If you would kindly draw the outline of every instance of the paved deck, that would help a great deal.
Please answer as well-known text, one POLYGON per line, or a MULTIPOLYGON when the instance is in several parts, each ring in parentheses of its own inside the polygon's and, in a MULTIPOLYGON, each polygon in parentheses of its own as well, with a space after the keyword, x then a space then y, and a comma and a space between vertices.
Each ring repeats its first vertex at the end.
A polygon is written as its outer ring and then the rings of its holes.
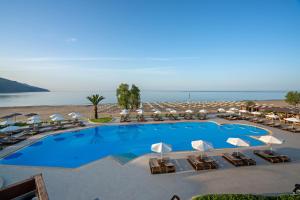
MULTIPOLYGON (((152 156, 151 154, 140 157, 124 165, 122 165, 109 157, 94 162, 76 169, 30 167, 12 166, 0 165, 0 176, 2 176, 7 184, 13 183, 38 173, 43 173, 48 193, 51 200, 71 199, 93 200, 97 199, 101 200, 112 199, 141 199, 145 200, 162 199, 170 199, 172 195, 177 194, 183 199, 189 199, 193 196, 198 194, 217 193, 247 193, 270 194, 291 192, 295 183, 300 183, 300 134, 290 133, 274 128, 266 127, 261 125, 261 127, 266 128, 272 131, 274 135, 286 140, 286 143, 275 148, 279 152, 289 155, 293 161, 292 163, 278 164, 270 164, 254 155, 249 150, 245 153, 256 159, 257 166, 235 168, 219 157, 215 157, 221 165, 220 169, 212 171, 207 171, 195 172, 184 158, 192 152, 169 153, 169 157, 174 158, 178 171, 176 174, 150 175, 148 164, 148 158, 152 156)), ((254 124, 246 121, 239 121, 231 122, 220 119, 214 119, 219 123, 235 123, 254 124)), ((219 155, 221 151, 215 151, 209 154, 213 156, 219 155)))

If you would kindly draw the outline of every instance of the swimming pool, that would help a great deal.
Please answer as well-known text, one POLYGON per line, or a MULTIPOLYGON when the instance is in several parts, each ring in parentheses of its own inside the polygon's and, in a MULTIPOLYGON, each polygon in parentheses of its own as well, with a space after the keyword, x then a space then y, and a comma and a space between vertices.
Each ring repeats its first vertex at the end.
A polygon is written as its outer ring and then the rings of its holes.
POLYGON ((213 122, 179 122, 177 123, 147 124, 117 125, 107 125, 84 129, 78 131, 68 132, 47 136, 33 144, 5 157, 0 160, 0 164, 36 166, 62 167, 71 168, 77 167, 110 155, 115 156, 129 156, 136 157, 151 152, 150 146, 154 143, 163 142, 172 145, 173 151, 183 151, 192 150, 191 141, 196 140, 203 140, 211 142, 215 148, 235 148, 226 142, 228 137, 238 137, 250 142, 251 147, 261 145, 264 143, 250 137, 251 136, 267 135, 269 131, 256 127, 238 124, 231 124, 219 125, 213 122))

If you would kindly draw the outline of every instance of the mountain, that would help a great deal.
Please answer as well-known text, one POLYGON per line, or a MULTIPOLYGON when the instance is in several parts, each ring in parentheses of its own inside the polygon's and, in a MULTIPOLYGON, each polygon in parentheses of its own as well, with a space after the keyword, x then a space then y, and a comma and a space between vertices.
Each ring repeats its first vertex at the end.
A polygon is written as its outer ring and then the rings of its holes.
POLYGON ((20 83, 16 81, 8 80, 9 79, 0 78, 0 93, 11 93, 28 92, 49 92, 49 90, 37 87, 22 83, 20 83))

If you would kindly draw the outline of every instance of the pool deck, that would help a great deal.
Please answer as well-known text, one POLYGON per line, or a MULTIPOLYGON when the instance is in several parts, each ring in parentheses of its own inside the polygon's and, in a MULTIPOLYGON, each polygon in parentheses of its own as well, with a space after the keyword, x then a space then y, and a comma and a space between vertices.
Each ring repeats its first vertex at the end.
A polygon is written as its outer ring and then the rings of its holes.
MULTIPOLYGON (((193 196, 198 194, 217 193, 246 193, 269 194, 286 193, 291 192, 295 183, 300 183, 300 134, 292 133, 269 127, 258 125, 258 126, 272 131, 274 136, 284 139, 286 142, 279 146, 273 148, 281 153, 289 155, 292 159, 292 163, 276 164, 271 164, 252 154, 250 150, 245 150, 246 154, 249 155, 257 161, 257 166, 242 167, 236 168, 229 164, 220 157, 215 157, 221 166, 219 170, 195 172, 185 159, 187 155, 193 154, 195 152, 180 152, 167 154, 170 158, 174 159, 178 172, 174 174, 151 175, 148 166, 148 159, 156 155, 150 154, 139 157, 124 165, 121 164, 111 157, 104 158, 75 169, 57 168, 16 166, 0 165, 0 175, 5 181, 5 185, 21 180, 38 173, 43 173, 44 178, 49 196, 51 200, 70 199, 75 200, 80 199, 85 200, 128 199, 141 199, 145 200, 162 199, 170 199, 175 193, 183 199, 189 199, 193 196)), ((229 121, 221 119, 213 119, 209 121, 214 121, 218 123, 237 123, 257 125, 246 121, 229 121)), ((215 156, 227 151, 233 151, 229 149, 212 151, 209 155, 215 156)))

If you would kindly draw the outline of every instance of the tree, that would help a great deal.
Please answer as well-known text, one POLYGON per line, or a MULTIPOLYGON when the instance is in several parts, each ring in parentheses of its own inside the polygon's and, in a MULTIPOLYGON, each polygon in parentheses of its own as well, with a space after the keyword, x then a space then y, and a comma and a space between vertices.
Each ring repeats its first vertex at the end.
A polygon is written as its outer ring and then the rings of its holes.
POLYGON ((140 101, 140 90, 137 86, 133 84, 130 91, 130 104, 132 109, 136 109, 139 108, 141 102, 140 101))
POLYGON ((129 85, 124 83, 123 83, 121 84, 120 84, 116 91, 117 99, 119 106, 124 109, 128 109, 130 105, 130 96, 129 85))
POLYGON ((97 95, 92 95, 87 97, 87 98, 94 106, 94 115, 95 119, 98 119, 98 107, 97 107, 100 102, 104 99, 104 97, 99 95, 100 94, 95 94, 97 95))
POLYGON ((300 92, 294 91, 290 91, 286 94, 285 98, 286 98, 285 100, 287 103, 296 107, 300 102, 300 92))

